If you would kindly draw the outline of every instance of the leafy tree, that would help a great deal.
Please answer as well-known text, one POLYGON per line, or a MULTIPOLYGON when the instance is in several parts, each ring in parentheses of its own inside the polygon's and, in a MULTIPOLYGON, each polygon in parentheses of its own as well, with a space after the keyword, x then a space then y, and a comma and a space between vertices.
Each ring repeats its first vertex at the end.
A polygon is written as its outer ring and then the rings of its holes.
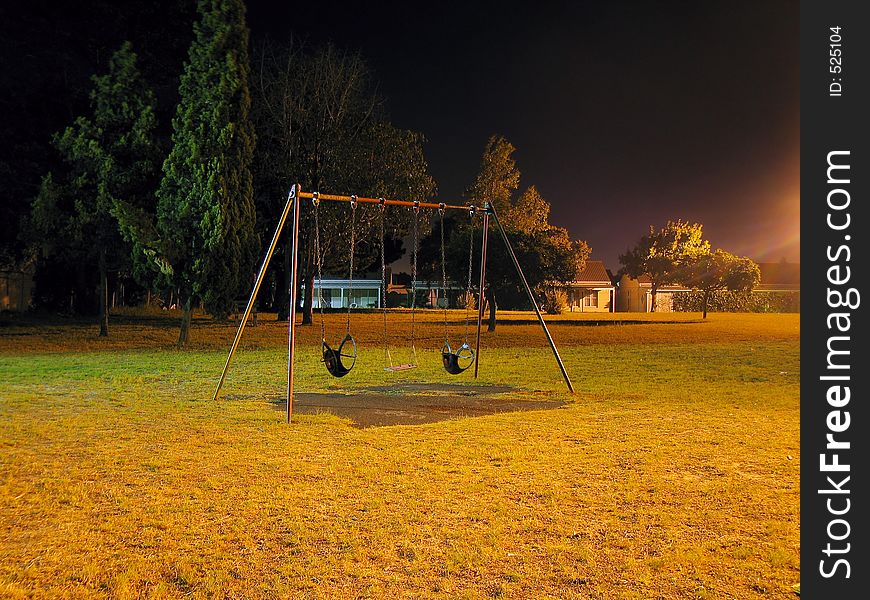
MULTIPOLYGON (((533 185, 526 189, 514 203, 511 198, 512 193, 519 187, 520 173, 512 157, 515 147, 503 137, 494 135, 488 140, 482 157, 480 170, 474 182, 467 191, 467 196, 475 205, 482 206, 487 202, 492 203, 507 234, 529 284, 537 294, 561 282, 575 279, 585 266, 591 250, 584 240, 572 240, 567 230, 549 224, 550 205, 533 185)), ((512 261, 492 221, 488 248, 485 297, 489 307, 488 331, 495 331, 498 297, 512 296, 524 299, 525 295, 512 261)), ((468 229, 458 229, 460 233, 451 240, 450 247, 453 251, 448 260, 451 267, 451 276, 462 282, 467 274, 458 278, 467 268, 468 229)))
POLYGON ((714 253, 701 254, 688 264, 686 277, 683 283, 702 292, 702 306, 703 318, 707 317, 708 304, 711 294, 719 290, 727 290, 733 292, 750 292, 760 281, 760 270, 757 264, 747 257, 739 257, 718 248, 714 253))
POLYGON ((519 188, 520 173, 512 156, 515 151, 515 147, 503 137, 498 135, 493 135, 488 140, 481 160, 480 169, 474 181, 466 193, 467 198, 474 204, 481 206, 486 202, 490 202, 500 214, 507 214, 511 207, 511 196, 519 188))
MULTIPOLYGON (((511 143, 502 136, 493 134, 488 140, 485 146, 478 173, 474 181, 466 191, 466 196, 470 203, 482 207, 489 201, 503 217, 509 216, 511 207, 511 196, 519 187, 520 173, 512 156, 516 149, 511 143)), ((490 310, 488 330, 494 332, 496 324, 496 291, 501 285, 505 278, 496 276, 493 271, 495 267, 488 261, 488 278, 490 285, 480 293, 485 295, 490 310)), ((502 258, 510 259, 505 254, 502 258)))
POLYGON ((690 223, 678 220, 669 222, 661 229, 657 230, 651 225, 648 235, 643 236, 635 246, 619 257, 624 272, 634 279, 645 274, 651 279, 652 310, 655 310, 657 290, 663 285, 679 282, 689 276, 688 268, 696 259, 710 252, 710 243, 703 239, 702 224, 690 223))
MULTIPOLYGON (((537 296, 542 296, 546 291, 562 283, 576 279, 585 266, 586 261, 591 253, 591 248, 583 240, 572 240, 566 229, 550 225, 531 231, 516 227, 513 223, 501 220, 528 283, 537 296)), ((498 298, 513 298, 524 304, 526 300, 526 294, 499 232, 492 230, 489 235, 489 242, 486 272, 487 285, 485 293, 489 308, 488 331, 494 331, 496 327, 496 313, 498 298)))
POLYGON ((181 347, 187 342, 194 299, 201 299, 206 311, 218 318, 225 318, 233 308, 234 299, 249 285, 257 247, 251 169, 255 140, 250 114, 248 32, 243 0, 200 0, 198 4, 200 19, 194 26, 194 37, 180 82, 180 100, 173 122, 172 149, 163 166, 163 177, 158 192, 156 233, 159 237, 159 249, 164 260, 163 271, 169 283, 177 288, 184 309, 178 342, 181 347))
POLYGON ((550 227, 548 221, 551 208, 549 203, 542 197, 533 184, 525 190, 514 205, 510 205, 506 213, 502 218, 511 225, 514 229, 531 233, 535 233, 546 230, 550 227))
POLYGON ((136 55, 128 41, 111 57, 108 74, 93 77, 94 88, 90 95, 92 117, 77 117, 74 124, 54 137, 54 143, 68 169, 59 182, 50 174, 44 177, 31 214, 32 230, 47 254, 66 253, 68 259, 96 264, 99 275, 100 336, 108 335, 107 272, 129 262, 130 250, 122 241, 117 219, 126 206, 140 206, 151 194, 156 161, 154 95, 142 78, 136 66, 136 55))

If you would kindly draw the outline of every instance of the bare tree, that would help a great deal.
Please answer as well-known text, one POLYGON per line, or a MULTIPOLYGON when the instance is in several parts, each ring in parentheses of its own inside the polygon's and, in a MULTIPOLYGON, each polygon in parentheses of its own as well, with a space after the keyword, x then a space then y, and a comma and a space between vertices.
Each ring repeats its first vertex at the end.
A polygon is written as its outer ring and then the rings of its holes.
MULTIPOLYGON (((305 190, 332 193, 355 193, 359 195, 413 197, 424 201, 433 195, 435 187, 422 152, 423 137, 419 134, 394 128, 388 121, 372 75, 361 55, 340 50, 330 44, 309 51, 296 44, 284 49, 267 43, 259 53, 259 75, 255 90, 263 97, 257 109, 257 127, 265 132, 266 145, 259 154, 258 168, 267 194, 277 197, 293 183, 300 183, 305 190)), ((324 202, 318 208, 323 271, 346 275, 349 256, 350 208, 343 204, 324 202)), ((304 205, 300 236, 302 267, 300 276, 304 277, 303 324, 312 322, 314 281, 318 268, 314 248, 314 223, 310 202, 304 205)), ((365 255, 354 262, 364 268, 371 263, 379 228, 380 210, 369 207, 356 210, 355 221, 356 238, 361 242, 357 251, 365 255)), ((388 234, 399 238, 407 232, 410 219, 407 214, 392 212, 389 218, 388 234)), ((289 266, 289 253, 284 250, 285 284, 289 266)), ((276 213, 281 209, 264 203, 265 210, 276 213)))

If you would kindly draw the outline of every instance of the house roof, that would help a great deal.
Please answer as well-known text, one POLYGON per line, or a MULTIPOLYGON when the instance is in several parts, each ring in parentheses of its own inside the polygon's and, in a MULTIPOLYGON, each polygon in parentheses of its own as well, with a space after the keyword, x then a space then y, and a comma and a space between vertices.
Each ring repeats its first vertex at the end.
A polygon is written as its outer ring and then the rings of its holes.
POLYGON ((589 287, 611 287, 612 283, 611 278, 603 262, 596 260, 587 260, 584 270, 580 273, 577 279, 570 284, 574 286, 589 287))

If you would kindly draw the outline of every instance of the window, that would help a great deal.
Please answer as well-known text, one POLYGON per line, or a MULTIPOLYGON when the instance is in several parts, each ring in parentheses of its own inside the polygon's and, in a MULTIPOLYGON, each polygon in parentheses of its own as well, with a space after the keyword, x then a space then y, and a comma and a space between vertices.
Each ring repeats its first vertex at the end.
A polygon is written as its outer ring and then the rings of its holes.
POLYGON ((593 290, 585 295, 583 299, 583 305, 586 307, 593 307, 598 308, 598 291, 593 290))
POLYGON ((325 288, 320 291, 320 300, 323 304, 323 308, 331 308, 332 294, 332 289, 328 288, 325 288))

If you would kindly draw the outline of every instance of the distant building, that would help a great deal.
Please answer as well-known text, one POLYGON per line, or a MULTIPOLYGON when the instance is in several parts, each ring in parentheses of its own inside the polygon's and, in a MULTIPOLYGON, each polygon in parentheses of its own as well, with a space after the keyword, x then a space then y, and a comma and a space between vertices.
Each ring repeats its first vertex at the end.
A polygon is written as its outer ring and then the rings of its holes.
MULTIPOLYGON (((321 297, 323 301, 323 307, 328 309, 351 308, 383 308, 382 289, 382 280, 374 278, 370 277, 352 280, 331 278, 321 280, 315 279, 314 288, 313 307, 319 310, 321 297)), ((446 289, 442 287, 442 282, 417 281, 413 286, 416 293, 416 308, 442 308, 446 302, 450 308, 458 307, 458 299, 464 294, 464 288, 449 281, 446 289)), ((412 284, 411 277, 403 273, 394 274, 388 271, 387 300, 387 307, 410 307, 411 303, 410 295, 412 284)))
MULTIPOLYGON (((617 285, 617 303, 616 311, 621 312, 651 312, 652 306, 652 280, 645 274, 636 279, 624 274, 619 279, 617 285)), ((657 291, 655 312, 670 312, 674 310, 673 300, 675 294, 692 290, 679 284, 669 284, 660 286, 657 291)))
POLYGON ((313 308, 317 309, 321 308, 321 298, 323 302, 323 308, 373 308, 378 308, 382 307, 381 298, 381 291, 382 281, 378 279, 355 279, 351 282, 347 279, 315 279, 314 283, 313 308))
POLYGON ((613 312, 615 308, 615 298, 616 288, 612 281, 612 277, 602 261, 594 260, 587 260, 586 265, 575 281, 567 283, 565 287, 569 309, 573 312, 613 312))

